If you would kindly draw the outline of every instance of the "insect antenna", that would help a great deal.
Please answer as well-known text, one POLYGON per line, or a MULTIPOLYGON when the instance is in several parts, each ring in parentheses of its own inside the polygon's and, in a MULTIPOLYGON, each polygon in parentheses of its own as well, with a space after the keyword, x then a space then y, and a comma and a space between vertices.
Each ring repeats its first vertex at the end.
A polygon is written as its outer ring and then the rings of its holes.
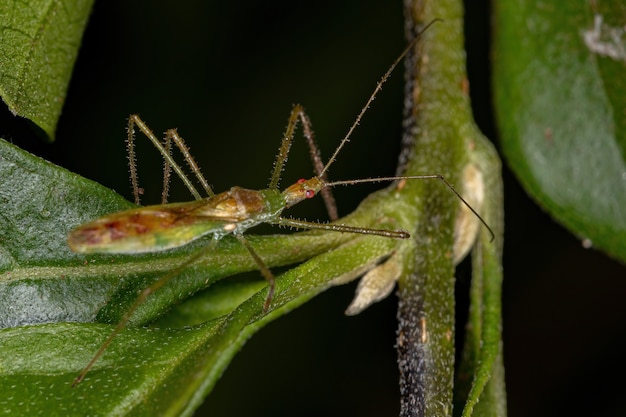
POLYGON ((376 87, 363 107, 357 117, 340 143, 322 170, 318 175, 322 179, 344 146, 348 143, 353 132, 359 124, 367 110, 378 94, 397 66, 404 58, 412 48, 414 48, 422 34, 432 26, 436 22, 442 19, 434 19, 423 28, 396 59, 379 81, 376 86, 376 87))
POLYGON ((487 229, 491 236, 491 241, 493 241, 495 236, 492 229, 478 213, 442 175, 438 174, 410 176, 402 176, 384 177, 328 182, 326 179, 328 169, 336 159, 341 150, 350 140, 352 134, 376 97, 397 66, 404 58, 412 48, 414 48, 421 35, 435 23, 442 19, 434 19, 423 28, 396 59, 381 78, 370 96, 346 134, 322 170, 318 173, 318 177, 324 180, 325 189, 339 185, 350 185, 360 183, 368 183, 399 180, 402 179, 437 179, 444 183, 480 221, 487 229))
POLYGON ((325 187, 332 187, 340 185, 352 185, 360 183, 370 183, 392 181, 406 179, 435 179, 439 180, 451 190, 461 201, 479 220, 487 229, 491 236, 490 241, 493 241, 495 237, 493 230, 479 214, 441 174, 432 174, 430 175, 397 176, 371 178, 351 180, 336 181, 323 183, 325 187))

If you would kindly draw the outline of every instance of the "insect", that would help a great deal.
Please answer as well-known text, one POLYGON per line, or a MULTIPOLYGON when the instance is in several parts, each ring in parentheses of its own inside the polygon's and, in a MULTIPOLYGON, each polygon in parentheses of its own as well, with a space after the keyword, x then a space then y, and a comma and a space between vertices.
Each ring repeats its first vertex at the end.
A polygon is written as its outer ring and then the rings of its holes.
MULTIPOLYGON (((311 122, 301 106, 294 106, 277 156, 268 188, 263 190, 252 190, 236 187, 216 195, 201 173, 181 136, 174 130, 167 131, 162 143, 137 115, 131 115, 128 122, 128 148, 132 187, 137 203, 141 192, 138 185, 134 151, 135 128, 139 129, 161 153, 165 162, 163 204, 137 208, 107 215, 77 227, 68 234, 68 245, 73 251, 81 253, 101 253, 134 254, 162 251, 183 246, 206 235, 214 237, 208 247, 194 254, 175 270, 162 277, 141 292, 135 301, 74 382, 73 387, 81 382, 115 337, 126 325, 133 313, 149 295, 171 280, 183 269, 199 259, 224 236, 232 235, 248 250, 269 285, 263 311, 268 312, 274 294, 275 282, 274 275, 255 251, 243 234, 247 230, 262 223, 266 223, 303 229, 318 229, 341 232, 375 235, 399 239, 409 239, 409 233, 403 230, 374 229, 331 223, 320 223, 280 217, 284 210, 306 199, 322 193, 332 221, 338 218, 330 190, 333 186, 404 179, 436 179, 441 181, 471 210, 490 231, 489 227, 443 176, 436 174, 430 175, 372 178, 342 181, 328 181, 327 172, 351 137, 352 133, 394 69, 415 44, 414 40, 394 62, 381 79, 354 122, 326 164, 322 163, 319 151, 313 137, 311 122), (278 185, 298 124, 302 125, 317 175, 309 179, 301 179, 280 192, 278 185), (165 204, 171 169, 181 178, 196 200, 191 202, 165 204), (202 198, 180 166, 171 155, 172 142, 178 148, 209 197, 202 198)), ((433 24, 432 21, 422 32, 433 24)))

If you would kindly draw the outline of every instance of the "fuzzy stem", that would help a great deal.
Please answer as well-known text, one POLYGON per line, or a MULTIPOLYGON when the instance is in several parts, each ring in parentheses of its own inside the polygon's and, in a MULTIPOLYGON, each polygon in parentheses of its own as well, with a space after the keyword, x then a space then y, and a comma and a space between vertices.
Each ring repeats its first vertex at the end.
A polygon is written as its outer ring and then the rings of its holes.
MULTIPOLYGON (((399 282, 398 333, 398 356, 400 370, 401 416, 448 416, 452 414, 452 400, 454 369, 454 337, 455 333, 454 268, 452 256, 454 221, 459 202, 442 186, 426 181, 415 181, 410 185, 416 188, 414 203, 423 217, 416 219, 418 226, 412 232, 415 244, 412 255, 399 282)), ((436 18, 444 20, 425 33, 414 54, 409 58, 406 72, 404 151, 400 158, 401 167, 406 175, 431 174, 442 174, 453 184, 458 184, 461 170, 468 161, 468 126, 473 126, 467 88, 463 42, 463 9, 459 0, 405 0, 407 36, 410 40, 421 26, 436 18)))

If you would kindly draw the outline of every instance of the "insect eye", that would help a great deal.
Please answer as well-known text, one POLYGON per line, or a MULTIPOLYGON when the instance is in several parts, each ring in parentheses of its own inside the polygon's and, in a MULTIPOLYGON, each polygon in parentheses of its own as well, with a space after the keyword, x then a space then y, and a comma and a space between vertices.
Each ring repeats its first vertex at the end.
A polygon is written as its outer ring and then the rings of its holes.
POLYGON ((309 189, 305 191, 305 194, 306 198, 313 198, 315 195, 315 191, 310 189, 309 189))
POLYGON ((302 178, 298 180, 297 179, 297 184, 302 184, 306 182, 306 179, 302 178))

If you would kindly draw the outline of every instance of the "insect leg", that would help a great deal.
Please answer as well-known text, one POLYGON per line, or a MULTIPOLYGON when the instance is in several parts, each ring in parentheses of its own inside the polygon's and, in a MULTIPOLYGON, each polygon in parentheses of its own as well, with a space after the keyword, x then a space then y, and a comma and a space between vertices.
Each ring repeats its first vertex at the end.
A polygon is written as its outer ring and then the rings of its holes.
POLYGON ((242 234, 238 233, 233 233, 234 235, 242 244, 249 252, 256 263, 260 271, 263 276, 268 282, 268 293, 263 307, 263 311, 267 312, 273 298, 275 290, 275 278, 273 274, 264 262, 254 250, 246 238, 242 234))
POLYGON ((140 194, 141 194, 138 183, 138 179, 136 158, 134 142, 134 123, 131 116, 128 121, 127 132, 127 138, 126 142, 127 146, 127 156, 128 160, 131 184, 132 185, 134 200, 135 204, 140 205, 140 194))
POLYGON ((285 132, 282 139, 280 148, 275 160, 270 182, 268 188, 271 189, 276 189, 278 188, 284 166, 288 156, 293 140, 294 134, 298 121, 298 115, 302 108, 300 105, 295 105, 291 112, 285 132))
MULTIPOLYGON (((277 189, 293 140, 299 120, 303 126, 303 134, 309 147, 309 151, 314 167, 315 173, 326 181, 326 174, 323 173, 324 167, 320 153, 319 148, 315 142, 311 123, 302 106, 296 103, 291 111, 286 130, 275 161, 270 183, 268 189, 277 189)), ((338 214, 335 201, 332 195, 332 191, 324 188, 321 192, 331 221, 338 220, 338 214)))
POLYGON ((321 223, 306 221, 295 219, 280 218, 275 222, 271 222, 274 224, 308 230, 313 229, 327 230, 332 231, 348 233, 363 234, 374 235, 392 238, 405 239, 410 238, 410 234, 403 230, 397 230, 375 229, 358 227, 339 224, 327 223, 321 223))
MULTIPOLYGON (((170 181, 172 168, 167 159, 163 157, 163 180, 162 193, 161 204, 166 204, 168 200, 169 192, 170 181)), ((164 143, 164 147, 166 151, 170 156, 172 155, 171 148, 171 142, 170 138, 166 135, 163 139, 164 143)))
POLYGON ((202 257, 206 252, 211 250, 218 241, 214 239, 209 246, 198 251, 181 264, 141 291, 135 301, 127 311, 99 348, 90 361, 72 383, 73 388, 82 381, 93 366, 103 355, 114 339, 126 326, 130 320, 133 314, 142 303, 153 293, 162 287, 182 272, 186 268, 202 257))
MULTIPOLYGON (((327 182, 327 175, 324 171, 324 163, 322 162, 320 150, 315 141, 311 122, 308 116, 302 107, 298 106, 300 108, 299 117, 303 126, 303 133, 309 147, 310 154, 316 175, 325 182, 327 182)), ((339 217, 335 200, 333 196, 331 188, 325 187, 320 192, 325 204, 330 220, 335 222, 339 217)))
POLYGON ((198 200, 202 198, 180 166, 167 151, 149 127, 143 121, 138 115, 130 115, 128 122, 128 137, 127 142, 129 157, 129 167, 131 174, 131 181, 135 198, 135 202, 139 205, 139 196, 140 194, 138 185, 136 164, 134 148, 135 132, 135 125, 148 138, 157 149, 163 157, 184 183, 196 200, 198 200))
POLYGON ((195 161, 190 152, 188 147, 182 137, 178 133, 176 129, 171 129, 165 132, 165 137, 174 141, 174 142, 184 157, 189 167, 203 187, 209 197, 211 197, 215 195, 211 187, 203 175, 198 165, 195 161))

